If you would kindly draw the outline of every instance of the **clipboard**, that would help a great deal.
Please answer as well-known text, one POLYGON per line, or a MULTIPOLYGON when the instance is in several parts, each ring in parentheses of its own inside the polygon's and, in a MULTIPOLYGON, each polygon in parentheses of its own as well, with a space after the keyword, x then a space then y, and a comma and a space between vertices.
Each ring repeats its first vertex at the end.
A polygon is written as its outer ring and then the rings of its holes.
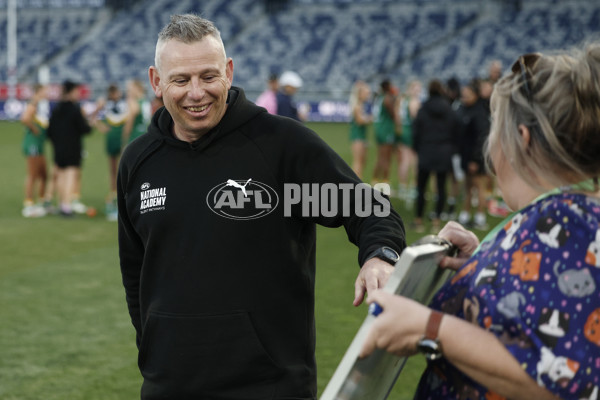
MULTIPOLYGON (((321 396, 319 400, 386 400, 406 362, 406 357, 399 357, 378 348, 369 356, 363 359, 358 358, 363 343, 376 317, 372 308, 362 324, 321 396)), ((402 295, 427 305, 439 289, 454 272, 448 269, 442 269, 437 266, 445 255, 452 255, 456 252, 456 248, 448 242, 433 235, 428 235, 404 250, 383 290, 387 292, 402 295)))

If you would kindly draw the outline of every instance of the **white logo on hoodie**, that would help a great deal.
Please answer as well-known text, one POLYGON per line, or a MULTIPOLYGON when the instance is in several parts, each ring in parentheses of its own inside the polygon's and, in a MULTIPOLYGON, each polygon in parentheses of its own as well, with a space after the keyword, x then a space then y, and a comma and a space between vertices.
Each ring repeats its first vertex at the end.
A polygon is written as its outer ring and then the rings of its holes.
POLYGON ((210 190, 206 198, 207 205, 214 213, 225 218, 237 220, 249 220, 263 217, 271 213, 277 207, 279 200, 277 193, 269 185, 256 181, 249 179, 239 180, 229 179, 225 182, 218 184, 210 190))
POLYGON ((167 198, 167 194, 166 187, 156 188, 151 188, 150 183, 146 182, 141 185, 140 198, 140 213, 143 214, 149 211, 153 211, 164 210, 167 198))

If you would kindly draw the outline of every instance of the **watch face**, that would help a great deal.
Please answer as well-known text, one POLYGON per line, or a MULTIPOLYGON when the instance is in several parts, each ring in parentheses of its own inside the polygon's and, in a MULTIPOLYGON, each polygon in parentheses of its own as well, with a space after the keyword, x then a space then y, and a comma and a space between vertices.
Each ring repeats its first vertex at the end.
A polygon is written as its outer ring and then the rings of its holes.
POLYGON ((436 360, 442 357, 441 349, 437 340, 427 339, 423 338, 417 345, 418 351, 422 353, 428 360, 436 360))
POLYGON ((397 261, 399 258, 398 254, 392 249, 387 247, 383 247, 382 249, 384 256, 392 260, 397 261))

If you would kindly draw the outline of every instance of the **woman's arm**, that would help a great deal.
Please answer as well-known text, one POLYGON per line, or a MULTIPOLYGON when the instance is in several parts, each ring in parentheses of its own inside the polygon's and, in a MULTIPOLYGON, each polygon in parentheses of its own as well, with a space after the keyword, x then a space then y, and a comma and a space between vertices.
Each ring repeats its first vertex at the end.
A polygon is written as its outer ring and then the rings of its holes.
POLYGON ((35 116, 37 108, 37 102, 31 102, 27 104, 27 105, 21 116, 21 122, 28 128, 36 135, 40 134, 39 133, 39 127, 35 123, 35 116))
POLYGON ((553 394, 538 385, 534 379, 527 373, 499 340, 491 333, 477 326, 459 318, 449 315, 445 315, 440 326, 439 337, 444 357, 471 378, 493 391, 509 399, 535 399, 540 400, 556 398, 553 394))
POLYGON ((126 121, 123 128, 122 135, 122 139, 124 143, 129 143, 129 138, 133 129, 135 119, 140 112, 140 108, 139 104, 136 99, 130 98, 127 101, 127 107, 128 105, 126 121))
POLYGON ((371 118, 364 113, 363 107, 362 103, 354 106, 353 111, 352 109, 354 119, 357 124, 362 126, 371 123, 371 118))
MULTIPOLYGON (((467 375, 484 386, 504 397, 512 399, 534 399, 538 400, 557 399, 554 395, 540 386, 523 370, 517 361, 494 335, 477 326, 456 317, 445 314, 441 323, 438 336, 444 357, 467 375)), ((377 318, 366 339, 360 357, 366 357, 377 347, 400 356, 409 356, 417 353, 417 343, 423 337, 431 310, 425 306, 410 299, 380 291, 376 291, 369 296, 369 303, 377 302, 384 310, 377 318)))
POLYGON ((441 260, 440 267, 445 268, 449 268, 455 270, 459 269, 472 255, 479 245, 479 240, 473 232, 466 230, 463 226, 456 222, 450 221, 441 230, 438 235, 441 238, 447 240, 458 248, 458 253, 455 257, 446 256, 441 260))

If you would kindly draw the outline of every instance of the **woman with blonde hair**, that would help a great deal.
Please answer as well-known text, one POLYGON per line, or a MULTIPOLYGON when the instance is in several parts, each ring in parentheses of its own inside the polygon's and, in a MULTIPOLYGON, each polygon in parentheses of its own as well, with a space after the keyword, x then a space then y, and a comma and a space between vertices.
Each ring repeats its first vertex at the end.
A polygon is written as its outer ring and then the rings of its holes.
POLYGON ((145 99, 145 88, 143 84, 140 80, 134 79, 127 82, 127 115, 125 124, 122 131, 123 140, 125 145, 126 145, 145 133, 147 129, 150 117, 150 108, 149 104, 145 99))
POLYGON ((416 196, 415 184, 417 156, 413 148, 412 123, 416 116, 421 106, 421 99, 422 83, 417 80, 413 80, 408 83, 407 90, 405 97, 401 99, 399 113, 402 124, 402 134, 397 136, 398 182, 399 186, 398 191, 399 197, 406 200, 409 205, 416 196))
POLYGON ((349 106, 351 115, 350 128, 350 136, 352 155, 352 168, 359 178, 363 179, 363 173, 366 162, 367 149, 368 145, 367 138, 367 131, 368 125, 372 123, 372 117, 366 112, 366 103, 371 95, 371 91, 368 85, 362 81, 356 81, 352 88, 349 102, 349 106))
POLYGON ((369 296, 370 301, 379 303, 384 310, 378 317, 363 349, 363 357, 378 346, 399 355, 411 355, 421 350, 429 361, 414 398, 527 399, 597 399, 600 385, 600 195, 598 181, 600 169, 600 42, 572 54, 527 54, 519 57, 509 72, 498 81, 491 97, 492 123, 486 154, 506 202, 515 212, 499 225, 480 243, 475 235, 452 221, 438 234, 459 247, 459 257, 442 259, 440 265, 458 271, 436 294, 428 307, 404 298, 379 292, 369 296))
POLYGON ((46 138, 46 131, 48 124, 49 105, 47 101, 47 88, 43 85, 38 84, 34 86, 34 92, 21 117, 21 121, 25 128, 25 133, 22 145, 23 152, 26 157, 27 163, 27 172, 25 182, 25 197, 22 212, 23 217, 40 217, 46 215, 46 210, 42 203, 44 202, 47 188, 47 176, 46 159, 44 155, 44 149, 46 138), (35 200, 36 183, 37 184, 37 204, 35 200))

